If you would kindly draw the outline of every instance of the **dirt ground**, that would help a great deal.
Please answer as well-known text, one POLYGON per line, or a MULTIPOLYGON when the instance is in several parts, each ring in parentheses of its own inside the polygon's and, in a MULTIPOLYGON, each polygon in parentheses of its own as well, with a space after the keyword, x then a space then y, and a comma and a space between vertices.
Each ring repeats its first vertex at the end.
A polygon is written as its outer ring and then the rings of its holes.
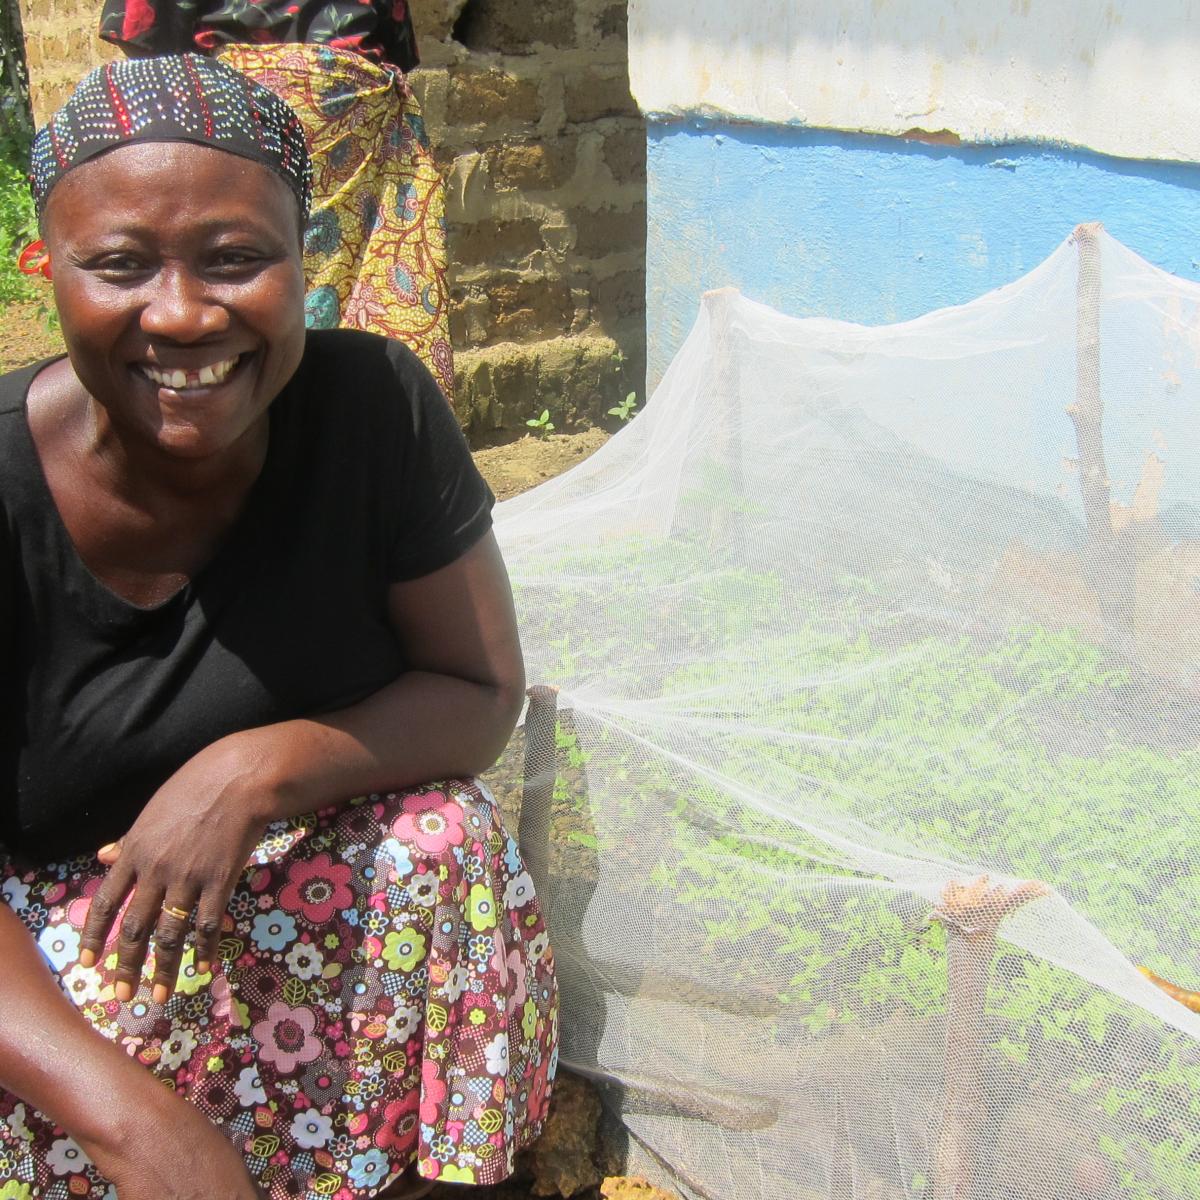
POLYGON ((593 428, 574 433, 539 435, 531 434, 473 451, 474 460, 499 500, 503 500, 524 491, 568 470, 582 461, 607 441, 609 433, 593 428))
POLYGON ((3 318, 0 322, 0 371, 7 371, 61 351, 62 347, 61 339, 50 329, 46 315, 40 311, 36 303, 7 305, 3 309, 3 318))
MULTIPOLYGON (((473 452, 476 463, 499 500, 503 500, 535 486, 569 469, 587 457, 606 441, 609 435, 601 429, 587 429, 579 432, 515 435, 511 433, 494 435, 473 452)), ((35 303, 6 306, 0 324, 0 371, 7 371, 62 351, 61 338, 50 326, 45 312, 35 303)))

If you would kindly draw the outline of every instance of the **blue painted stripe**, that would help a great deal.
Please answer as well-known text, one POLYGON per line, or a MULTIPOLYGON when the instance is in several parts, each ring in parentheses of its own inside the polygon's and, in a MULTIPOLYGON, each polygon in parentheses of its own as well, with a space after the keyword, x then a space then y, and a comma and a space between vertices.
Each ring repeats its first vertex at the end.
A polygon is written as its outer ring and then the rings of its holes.
POLYGON ((648 136, 648 311, 651 384, 656 382, 694 320, 702 291, 728 285, 793 315, 823 315, 873 324, 908 319, 940 306, 962 303, 1020 276, 1044 259, 1083 220, 1100 220, 1113 235, 1160 268, 1200 280, 1200 169, 1198 165, 1126 160, 1075 149, 1035 145, 945 147, 892 138, 773 126, 740 126, 692 122, 650 125, 648 136))

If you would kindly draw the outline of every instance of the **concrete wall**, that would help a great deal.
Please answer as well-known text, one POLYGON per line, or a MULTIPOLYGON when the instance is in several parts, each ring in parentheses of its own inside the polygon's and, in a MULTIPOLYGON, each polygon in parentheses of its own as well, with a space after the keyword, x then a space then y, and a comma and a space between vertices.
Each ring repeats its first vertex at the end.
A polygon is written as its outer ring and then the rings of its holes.
POLYGON ((741 4, 718 0, 630 0, 631 68, 640 107, 652 114, 702 113, 755 122, 898 134, 912 129, 953 131, 963 142, 1052 141, 1134 158, 1200 159, 1200 128, 1194 80, 1200 45, 1200 6, 1193 0, 846 0, 762 0, 741 4))
MULTIPOLYGON (((576 421, 595 421, 630 390, 641 392, 645 371, 645 126, 630 95, 625 0, 411 0, 423 61, 413 83, 423 104, 430 137, 448 181, 447 214, 452 301, 451 332, 458 368, 456 404, 462 422, 476 431, 523 427, 524 420, 549 407, 560 429, 576 421)), ((20 0, 36 117, 44 120, 88 68, 112 55, 94 36, 97 0, 20 0)))
POLYGON ((1097 219, 1146 258, 1175 273, 1200 279, 1200 97, 1184 69, 1200 50, 1200 1, 1174 0, 1151 6, 1136 0, 1007 0, 764 0, 752 6, 720 0, 630 0, 630 59, 634 93, 650 116, 648 270, 650 377, 655 382, 691 325, 703 289, 731 284, 788 312, 878 323, 906 319, 942 305, 964 302, 1031 269, 1082 221, 1097 219))
POLYGON ((703 290, 730 285, 793 316, 827 316, 873 324, 910 319, 937 307, 963 303, 1026 273, 1044 259, 1081 220, 1098 220, 1139 254, 1175 274, 1200 280, 1200 173, 1194 165, 1118 161, 1086 151, 1030 146, 938 146, 900 139, 780 126, 714 125, 653 124, 649 138, 648 332, 651 383, 658 380, 694 322, 703 290))

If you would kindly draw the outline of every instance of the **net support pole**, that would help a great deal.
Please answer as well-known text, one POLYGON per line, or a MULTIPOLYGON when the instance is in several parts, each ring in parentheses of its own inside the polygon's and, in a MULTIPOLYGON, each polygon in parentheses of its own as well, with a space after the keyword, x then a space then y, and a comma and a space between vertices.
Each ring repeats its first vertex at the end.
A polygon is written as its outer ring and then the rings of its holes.
POLYGON ((549 861, 550 817, 556 772, 557 688, 549 685, 532 685, 527 692, 528 701, 524 724, 525 738, 524 776, 518 830, 518 840, 525 865, 533 881, 535 890, 546 904, 549 900, 550 874, 549 861))
MULTIPOLYGON (((739 364, 732 342, 733 309, 741 294, 734 286, 705 291, 702 301, 710 319, 713 336, 712 369, 709 384, 716 402, 713 407, 718 424, 711 443, 721 450, 729 471, 728 485, 732 496, 744 496, 743 463, 744 453, 741 420, 741 393, 739 364)), ((715 548, 743 541, 744 517, 739 508, 719 503, 714 509, 709 532, 710 544, 715 548)))
POLYGON ((1048 888, 1037 881, 992 885, 986 875, 968 883, 948 882, 933 916, 946 930, 948 994, 943 1070, 944 1106, 934 1159, 934 1200, 978 1200, 987 1193, 980 1178, 982 1149, 987 1132, 986 1079, 986 999, 991 967, 995 955, 997 931, 1003 918, 1031 899, 1046 894, 1048 888))
POLYGON ((1104 452, 1100 336, 1102 290, 1100 222, 1078 224, 1072 235, 1077 250, 1076 329, 1076 397, 1066 410, 1075 429, 1081 493, 1086 527, 1084 574, 1096 597, 1108 642, 1124 654, 1133 648, 1134 578, 1127 540, 1117 537, 1112 518, 1110 481, 1104 452))
POLYGON ((978 1158, 987 1118, 982 1065, 985 1051, 984 1016, 988 975, 995 948, 995 935, 986 931, 966 933, 947 924, 947 964, 949 987, 944 1063, 944 1111, 936 1149, 934 1200, 974 1200, 976 1193, 978 1158))

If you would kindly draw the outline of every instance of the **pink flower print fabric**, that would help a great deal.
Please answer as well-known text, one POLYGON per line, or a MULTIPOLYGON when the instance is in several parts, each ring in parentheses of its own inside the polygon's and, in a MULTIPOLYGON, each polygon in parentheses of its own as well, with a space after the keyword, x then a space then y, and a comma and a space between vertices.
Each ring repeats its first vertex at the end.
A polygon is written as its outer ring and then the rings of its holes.
POLYGON ((288 913, 300 913, 310 924, 319 925, 329 921, 335 911, 350 905, 352 894, 348 885, 352 872, 349 866, 333 863, 328 854, 322 853, 309 862, 296 862, 288 870, 288 882, 279 895, 279 908, 288 913))
MULTIPOLYGON (((269 828, 231 900, 223 922, 220 960, 211 974, 199 975, 189 948, 178 990, 162 1007, 149 1002, 149 980, 130 1004, 116 1002, 112 981, 115 953, 92 970, 78 965, 79 932, 103 870, 93 857, 26 871, 0 858, 0 896, 25 922, 84 1018, 207 1115, 236 1144, 269 1200, 316 1196, 357 1200, 376 1195, 414 1160, 425 1178, 491 1186, 510 1174, 515 1154, 541 1131, 556 1064, 557 989, 544 922, 527 873, 488 793, 475 781, 455 781, 411 792, 368 797, 269 828)), ((67 1194, 94 1200, 112 1196, 108 1185, 65 1131, 0 1089, 0 1195, 67 1194)))
POLYGON ((404 811, 393 823, 393 832, 400 841, 413 843, 421 851, 431 854, 440 854, 450 846, 460 846, 464 839, 463 814, 443 793, 433 792, 406 806, 404 811))

